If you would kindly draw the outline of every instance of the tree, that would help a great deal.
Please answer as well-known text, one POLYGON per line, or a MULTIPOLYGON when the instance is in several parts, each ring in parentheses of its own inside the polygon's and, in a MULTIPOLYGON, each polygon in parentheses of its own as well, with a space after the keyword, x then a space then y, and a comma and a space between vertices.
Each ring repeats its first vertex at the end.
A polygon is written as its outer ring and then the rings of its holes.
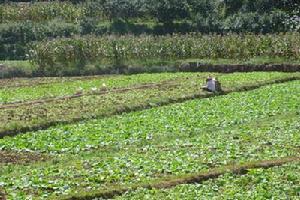
POLYGON ((141 1, 139 0, 97 0, 95 6, 95 2, 93 5, 94 6, 102 11, 106 17, 113 21, 119 19, 128 20, 129 18, 138 17, 140 16, 141 5, 141 1))
POLYGON ((189 5, 187 1, 188 0, 180 0, 182 1, 174 0, 149 0, 147 1, 148 11, 149 9, 151 15, 156 18, 159 22, 161 22, 165 24, 172 24, 174 20, 187 18, 189 15, 189 8, 188 10, 189 5))

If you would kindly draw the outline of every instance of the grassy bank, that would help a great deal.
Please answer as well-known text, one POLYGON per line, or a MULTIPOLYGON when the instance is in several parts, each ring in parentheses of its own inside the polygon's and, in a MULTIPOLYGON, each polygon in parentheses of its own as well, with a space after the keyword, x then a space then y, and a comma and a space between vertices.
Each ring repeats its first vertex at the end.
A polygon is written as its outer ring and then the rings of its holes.
MULTIPOLYGON (((139 60, 132 60, 121 67, 112 66, 110 63, 98 64, 88 64, 84 70, 74 71, 67 71, 59 75, 66 76, 76 76, 83 75, 87 76, 91 75, 114 74, 128 74, 151 73, 171 72, 190 71, 195 71, 190 69, 183 69, 182 67, 190 64, 191 63, 198 63, 202 65, 211 65, 216 66, 233 65, 233 69, 235 65, 245 65, 249 66, 264 65, 284 65, 288 66, 289 65, 300 66, 300 60, 296 59, 291 59, 280 57, 254 57, 256 58, 242 59, 185 59, 169 61, 156 59, 143 61, 139 60)), ((0 66, 2 63, 2 67, 0 67, 0 78, 5 78, 28 77, 32 78, 35 77, 47 77, 48 75, 38 70, 38 67, 27 60, 23 61, 0 61, 0 66)), ((239 70, 235 69, 234 68, 232 72, 239 70)), ((262 69, 257 71, 264 71, 262 66, 262 69)), ((212 67, 211 72, 215 71, 212 67)), ((274 71, 280 71, 280 67, 279 69, 274 71)), ((215 72, 221 72, 216 70, 215 72)), ((200 69, 197 70, 201 71, 200 69)))

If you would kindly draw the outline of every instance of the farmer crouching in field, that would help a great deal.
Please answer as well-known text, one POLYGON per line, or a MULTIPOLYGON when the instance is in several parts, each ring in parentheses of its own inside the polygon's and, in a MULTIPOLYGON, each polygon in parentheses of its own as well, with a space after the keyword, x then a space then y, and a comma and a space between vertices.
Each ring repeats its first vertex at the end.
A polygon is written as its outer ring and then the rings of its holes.
POLYGON ((202 87, 202 89, 210 92, 222 92, 221 85, 221 83, 217 80, 218 79, 210 76, 208 76, 206 80, 206 85, 202 87))

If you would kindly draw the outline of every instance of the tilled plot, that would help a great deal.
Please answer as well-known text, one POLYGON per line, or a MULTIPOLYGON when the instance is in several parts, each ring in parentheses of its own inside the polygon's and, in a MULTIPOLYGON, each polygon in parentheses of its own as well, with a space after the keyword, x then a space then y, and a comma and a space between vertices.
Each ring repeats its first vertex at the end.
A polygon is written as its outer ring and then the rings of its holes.
POLYGON ((43 161, 47 160, 47 156, 41 154, 35 153, 23 152, 5 151, 1 150, 0 153, 0 164, 22 164, 35 162, 39 161, 43 161))
POLYGON ((33 78, 20 78, 4 79, 0 79, 0 89, 7 88, 27 87, 34 86, 51 84, 56 83, 61 83, 79 80, 89 80, 96 79, 105 78, 113 76, 114 75, 100 75, 98 76, 93 76, 73 77, 53 77, 33 78))
MULTIPOLYGON (((3 105, 17 103, 40 100, 51 99, 59 97, 71 96, 80 92, 85 93, 91 93, 96 92, 101 89, 113 90, 114 89, 135 87, 141 85, 155 83, 160 83, 163 81, 170 81, 180 79, 186 77, 191 77, 198 76, 198 73, 193 74, 189 73, 169 74, 164 74, 152 75, 148 74, 127 76, 118 75, 120 76, 86 77, 82 77, 82 80, 74 80, 78 77, 68 79, 64 77, 61 78, 61 82, 53 83, 49 82, 49 84, 36 85, 24 87, 6 88, 0 89, 0 105, 3 105)), ((205 73, 201 73, 202 76, 205 77, 205 73)))
MULTIPOLYGON (((185 88, 181 85, 166 85, 162 86, 158 86, 132 90, 124 90, 121 92, 106 93, 105 95, 92 95, 75 97, 64 99, 59 99, 53 102, 42 104, 37 103, 19 106, 12 106, 0 110, 0 116, 3 120, 0 126, 2 130, 1 136, 9 135, 20 132, 31 130, 37 130, 49 127, 59 122, 61 123, 66 122, 74 122, 79 120, 113 115, 112 114, 144 108, 151 106, 155 106, 155 102, 159 103, 161 98, 167 98, 181 95, 185 88)), ((190 87, 193 88, 192 94, 195 93, 195 87, 190 87)))
POLYGON ((208 172, 185 175, 178 176, 178 177, 174 176, 164 177, 162 180, 147 184, 141 184, 133 185, 129 187, 122 187, 105 191, 101 191, 90 194, 78 195, 71 195, 63 199, 68 200, 92 200, 97 198, 106 199, 111 199, 117 196, 119 196, 132 191, 143 188, 148 189, 166 189, 178 186, 184 184, 190 184, 201 183, 208 180, 217 178, 227 173, 230 173, 238 175, 242 175, 247 174, 249 170, 256 169, 267 169, 272 167, 281 166, 288 163, 295 162, 299 162, 300 158, 296 156, 294 157, 289 157, 270 160, 265 160, 254 162, 250 162, 245 164, 239 165, 226 166, 222 168, 210 169, 208 172))
POLYGON ((2 191, 0 187, 0 200, 6 200, 5 193, 3 190, 2 191))
POLYGON ((179 85, 178 82, 179 80, 174 81, 170 80, 172 81, 163 81, 160 83, 155 83, 143 84, 131 87, 121 88, 113 88, 111 89, 105 88, 95 90, 97 91, 87 92, 84 93, 82 92, 76 94, 64 96, 54 97, 43 98, 43 99, 32 101, 16 102, 10 103, 0 104, 0 109, 13 108, 17 108, 23 106, 31 105, 44 104, 58 101, 63 100, 68 100, 76 98, 85 97, 83 96, 102 95, 106 95, 112 93, 123 93, 132 91, 136 90, 151 89, 158 88, 171 87, 175 87, 179 85))
MULTIPOLYGON (((106 196, 119 189, 130 189, 135 186, 176 183, 182 183, 175 180, 190 180, 191 176, 199 177, 211 170, 228 166, 237 166, 253 161, 265 161, 293 155, 297 156, 297 152, 285 147, 298 145, 298 132, 297 95, 299 81, 275 85, 249 92, 231 94, 227 96, 189 102, 181 104, 97 120, 92 120, 88 122, 54 128, 49 130, 26 134, 11 138, 6 138, 0 142, 5 149, 25 149, 38 150, 44 152, 67 153, 67 158, 58 159, 45 165, 32 165, 34 173, 28 173, 29 166, 16 167, 1 176, 0 180, 6 184, 5 189, 10 196, 23 194, 36 196, 51 195, 61 199, 62 191, 67 195, 73 196, 79 193, 81 198, 106 196), (42 180, 33 186, 27 184, 29 180, 42 180), (98 147, 101 151, 90 152, 90 147, 94 149, 98 147), (117 150, 111 149, 103 150, 107 147, 113 147, 117 150), (19 187, 16 191, 14 187, 17 183, 19 187), (25 194, 24 190, 31 192, 25 194), (208 120, 208 114, 212 118, 208 120)), ((247 169, 240 168, 242 172, 247 172, 247 169)), ((266 162, 263 162, 261 166, 265 166, 266 162)))
MULTIPOLYGON (((0 118, 2 122, 0 125, 0 137, 10 136, 25 132, 32 130, 37 130, 44 129, 59 123, 69 123, 87 119, 110 116, 118 113, 134 111, 168 104, 198 98, 210 97, 217 94, 201 91, 199 87, 201 79, 194 77, 194 79, 189 79, 172 82, 159 84, 139 86, 133 89, 120 89, 113 92, 109 92, 101 91, 96 94, 90 94, 86 95, 78 94, 69 98, 56 99, 55 101, 46 103, 34 103, 27 105, 6 105, 12 107, 3 107, 0 111, 0 118)), ((257 82, 251 79, 247 82, 236 82, 235 88, 228 88, 224 87, 224 94, 237 91, 250 90, 262 86, 279 82, 285 82, 298 79, 300 77, 294 76, 284 78, 280 78, 257 82)))

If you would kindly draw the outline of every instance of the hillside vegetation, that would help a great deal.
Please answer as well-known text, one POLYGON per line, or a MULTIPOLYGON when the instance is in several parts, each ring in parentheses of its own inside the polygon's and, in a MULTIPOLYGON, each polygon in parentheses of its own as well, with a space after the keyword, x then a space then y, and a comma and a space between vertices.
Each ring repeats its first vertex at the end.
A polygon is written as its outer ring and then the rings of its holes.
POLYGON ((42 2, 34 1, 18 3, 18 1, 5 1, 0 1, 0 60, 7 59, 25 59, 28 52, 28 45, 35 41, 65 37, 70 37, 91 34, 99 36, 109 34, 147 34, 162 35, 166 34, 195 32, 224 34, 230 32, 243 33, 247 32, 258 33, 274 33, 292 31, 299 31, 299 24, 298 1, 294 0, 286 0, 282 1, 270 0, 251 1, 247 0, 228 0, 224 1, 212 0, 185 0, 181 1, 173 0, 106 0, 84 1, 56 1, 42 2))

